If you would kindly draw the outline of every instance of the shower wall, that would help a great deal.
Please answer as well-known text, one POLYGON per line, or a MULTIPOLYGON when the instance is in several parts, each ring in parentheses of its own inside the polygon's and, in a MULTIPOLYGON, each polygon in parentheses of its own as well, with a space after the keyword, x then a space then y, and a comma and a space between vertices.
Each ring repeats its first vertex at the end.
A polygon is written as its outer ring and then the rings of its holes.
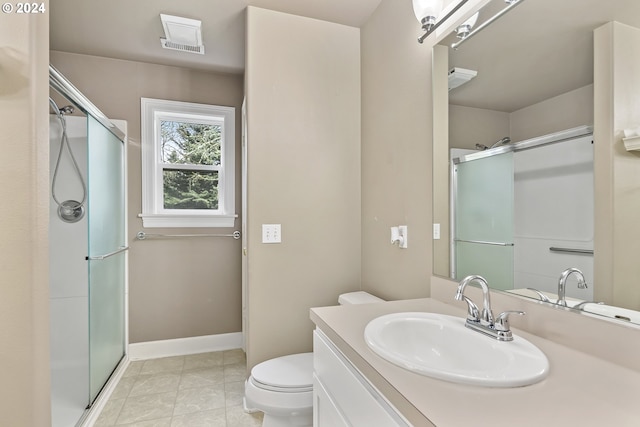
POLYGON ((542 291, 557 293, 558 278, 566 268, 573 267, 580 269, 589 285, 588 289, 578 289, 573 277, 567 289, 567 296, 588 301, 593 300, 593 255, 557 252, 550 251, 550 247, 581 249, 594 249, 594 176, 592 135, 514 153, 514 284, 516 288, 532 287, 542 291))
MULTIPOLYGON (((89 360, 88 329, 88 281, 86 256, 88 252, 88 228, 86 215, 76 223, 65 223, 57 216, 57 205, 50 196, 49 252, 50 256, 50 327, 52 399, 52 426, 73 426, 82 415, 88 403, 89 390, 88 367, 89 360)), ((70 199, 81 201, 83 190, 68 153, 65 149, 62 155, 56 182, 55 192, 59 202, 70 199)), ((87 178, 87 121, 85 117, 66 116, 68 140, 85 182, 87 178)), ((53 176, 61 142, 62 127, 56 116, 52 115, 50 119, 50 184, 53 176)))

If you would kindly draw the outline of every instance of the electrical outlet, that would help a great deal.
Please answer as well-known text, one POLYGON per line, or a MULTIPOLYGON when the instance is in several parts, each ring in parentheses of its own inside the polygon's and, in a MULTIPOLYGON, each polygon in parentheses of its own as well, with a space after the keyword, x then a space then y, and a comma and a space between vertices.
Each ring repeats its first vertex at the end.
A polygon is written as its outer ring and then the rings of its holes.
POLYGON ((434 223, 433 226, 433 238, 434 240, 438 240, 441 238, 440 235, 440 224, 438 223, 434 223))
POLYGON ((262 224, 262 243, 281 243, 281 224, 262 224))

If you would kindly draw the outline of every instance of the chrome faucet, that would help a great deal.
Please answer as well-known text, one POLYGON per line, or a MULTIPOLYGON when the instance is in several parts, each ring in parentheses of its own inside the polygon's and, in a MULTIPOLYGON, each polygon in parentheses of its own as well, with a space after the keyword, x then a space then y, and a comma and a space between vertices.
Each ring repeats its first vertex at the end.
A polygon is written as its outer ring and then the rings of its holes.
POLYGON ((500 313, 495 320, 491 309, 489 285, 483 277, 476 275, 472 275, 466 277, 459 283, 455 297, 456 301, 466 301, 468 310, 465 326, 473 330, 501 341, 511 341, 513 338, 508 319, 509 314, 525 315, 523 311, 507 311, 500 313), (475 282, 479 284, 483 293, 483 307, 481 313, 475 303, 463 294, 467 285, 475 282))
MULTIPOLYGON (((465 298, 463 294, 465 287, 473 282, 477 282, 481 287, 483 294, 483 307, 479 321, 493 324, 493 316, 491 308, 489 287, 487 281, 482 276, 472 275, 463 279, 459 284, 455 298, 457 300, 462 300, 465 298)), ((464 301, 472 301, 468 299, 464 301)))
POLYGON ((563 271, 559 279, 558 284, 558 297, 557 304, 567 308, 566 297, 565 299, 566 291, 566 282, 569 276, 575 274, 577 278, 578 282, 578 289, 586 289, 587 285, 583 273, 579 269, 575 268, 568 268, 563 271))

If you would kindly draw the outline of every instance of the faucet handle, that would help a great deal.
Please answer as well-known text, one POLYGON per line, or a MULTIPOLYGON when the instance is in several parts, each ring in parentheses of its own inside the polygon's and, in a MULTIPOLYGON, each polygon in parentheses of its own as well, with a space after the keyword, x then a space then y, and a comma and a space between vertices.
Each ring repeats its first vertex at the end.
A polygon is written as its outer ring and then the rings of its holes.
POLYGON ((551 302, 549 298, 544 294, 535 288, 529 287, 525 289, 527 289, 532 291, 536 293, 541 301, 544 302, 551 302))
POLYGON ((523 311, 509 310, 504 312, 503 312, 498 315, 495 321, 495 327, 496 331, 506 332, 510 331, 509 315, 514 314, 521 316, 527 314, 523 311))
POLYGON ((587 304, 591 304, 602 305, 605 303, 602 301, 598 302, 592 301, 583 301, 571 307, 570 308, 578 310, 583 310, 584 312, 584 306, 587 304))
POLYGON ((467 304, 468 312, 467 316, 467 320, 475 322, 479 322, 480 320, 480 315, 479 310, 476 304, 469 298, 463 295, 462 294, 462 298, 467 304))

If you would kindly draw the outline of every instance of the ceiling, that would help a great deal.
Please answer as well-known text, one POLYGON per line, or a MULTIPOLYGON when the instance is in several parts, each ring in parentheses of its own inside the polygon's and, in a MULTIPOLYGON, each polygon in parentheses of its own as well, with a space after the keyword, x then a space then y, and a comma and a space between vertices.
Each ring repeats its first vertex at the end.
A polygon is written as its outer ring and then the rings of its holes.
MULTIPOLYGON (((593 83, 593 30, 610 21, 614 21, 640 28, 640 0, 526 0, 455 50, 449 49, 450 68, 459 67, 478 71, 477 77, 449 93, 451 104, 508 112, 512 112, 524 107, 593 83)), ((504 0, 493 0, 481 13, 477 26, 504 6, 504 0)), ((458 39, 450 36, 442 44, 449 45, 458 39)))
MULTIPOLYGON (((222 72, 239 73, 244 72, 245 10, 248 5, 359 27, 368 21, 382 0, 183 0, 179 2, 175 0, 50 0, 50 46, 52 50, 222 72), (202 20, 205 55, 161 49, 160 42, 164 31, 159 17, 161 13, 202 20)), ((586 85, 593 83, 593 29, 613 20, 640 28, 640 0, 527 0, 456 50, 450 49, 450 66, 478 70, 478 77, 450 92, 450 102, 454 104, 510 112, 586 85)), ((477 26, 504 6, 504 0, 493 0, 481 13, 477 26)), ((443 43, 448 45, 457 39, 449 37, 443 43)))
POLYGON ((382 0, 158 0, 50 0, 50 49, 60 51, 83 54, 222 72, 239 73, 244 72, 245 8, 249 5, 337 23, 359 28, 367 21, 382 0), (159 16, 161 13, 201 20, 205 55, 163 49, 160 45, 160 38, 165 36, 159 16))

